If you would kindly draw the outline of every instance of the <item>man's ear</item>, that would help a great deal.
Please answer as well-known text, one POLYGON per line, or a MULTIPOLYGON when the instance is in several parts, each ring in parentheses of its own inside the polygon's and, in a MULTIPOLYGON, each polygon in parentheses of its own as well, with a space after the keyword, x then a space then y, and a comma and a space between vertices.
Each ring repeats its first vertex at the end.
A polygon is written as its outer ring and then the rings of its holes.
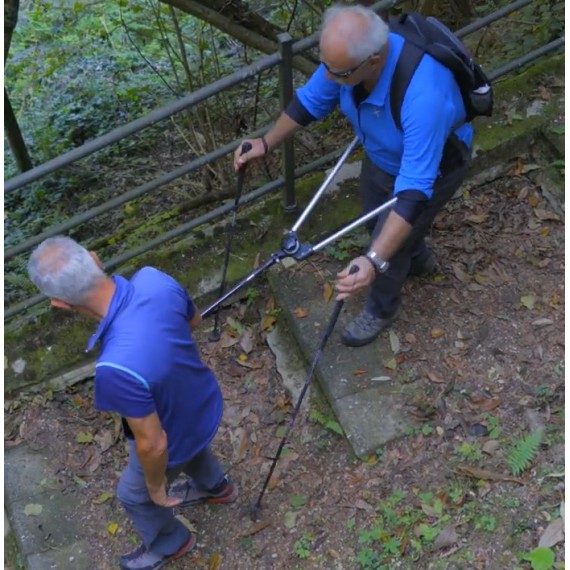
POLYGON ((71 310, 73 309, 71 305, 65 302, 58 299, 51 299, 51 305, 56 308, 66 310, 71 310))
POLYGON ((98 256, 95 251, 90 251, 89 253, 99 268, 103 270, 103 264, 98 256))

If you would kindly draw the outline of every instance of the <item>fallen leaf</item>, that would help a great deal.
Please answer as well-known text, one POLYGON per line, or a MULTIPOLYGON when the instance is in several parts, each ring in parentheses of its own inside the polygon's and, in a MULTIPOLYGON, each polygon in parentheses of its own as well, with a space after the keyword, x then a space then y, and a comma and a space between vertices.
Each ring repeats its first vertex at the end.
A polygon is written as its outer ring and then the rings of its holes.
POLYGON ((455 525, 448 525, 444 527, 437 537, 433 545, 433 550, 439 550, 450 547, 457 543, 459 538, 455 530, 455 525))
POLYGON ((458 280, 464 283, 467 283, 470 279, 469 275, 465 272, 462 266, 462 264, 458 263, 453 263, 452 266, 455 275, 458 280))
POLYGON ((515 166, 513 171, 513 175, 516 176, 520 175, 523 171, 524 165, 524 163, 521 157, 517 157, 516 165, 515 166))
POLYGON ((528 309, 531 310, 535 307, 536 302, 536 298, 534 295, 530 294, 529 295, 525 295, 520 298, 520 303, 528 309))
POLYGON ((184 515, 180 514, 179 514, 174 517, 177 519, 191 532, 197 534, 198 530, 184 515))
POLYGON ((246 329, 240 340, 240 346, 245 353, 248 354, 252 351, 253 347, 253 335, 250 329, 246 329))
POLYGON ((498 397, 491 397, 493 398, 488 398, 479 405, 479 408, 483 411, 487 412, 496 409, 502 402, 500 398, 498 397))
POLYGON ((488 440, 482 447, 482 451, 488 455, 493 456, 496 452, 500 446, 499 442, 496 440, 488 440))
POLYGON ((113 522, 114 523, 110 523, 107 527, 108 533, 113 536, 117 533, 119 526, 117 523, 113 522))
POLYGON ((103 432, 95 436, 94 439, 99 445, 101 452, 105 452, 114 444, 115 440, 114 434, 109 430, 104 430, 103 432))
POLYGON ((483 214, 478 214, 466 216, 465 220, 468 221, 478 224, 482 223, 487 220, 489 214, 485 213, 481 213, 483 214))
POLYGON ((88 432, 78 432, 76 436, 76 441, 79 443, 85 444, 92 443, 94 439, 94 437, 92 433, 88 432))
POLYGON ((400 342, 398 337, 396 333, 391 330, 389 332, 389 336, 391 348, 393 353, 396 354, 400 351, 400 342))
POLYGON ((475 277, 475 281, 479 284, 485 286, 489 284, 489 278, 485 273, 477 272, 474 277, 475 277))
POLYGON ((225 331, 223 331, 220 340, 220 347, 223 348, 229 348, 235 344, 239 343, 239 337, 235 334, 231 334, 225 331))
POLYGON ((397 368, 397 362, 395 358, 391 358, 385 363, 385 367, 389 369, 394 370, 397 368))
POLYGON ((221 567, 222 561, 223 559, 221 554, 217 553, 213 553, 210 558, 208 565, 208 570, 217 570, 221 567))
POLYGON ((240 322, 232 317, 227 317, 226 321, 227 325, 237 333, 237 335, 241 337, 244 331, 243 326, 240 322))
POLYGON ((267 521, 265 522, 260 522, 262 523, 257 524, 247 531, 245 532, 241 535, 243 538, 255 535, 271 525, 271 522, 267 521))
POLYGON ((353 506, 358 509, 366 511, 370 513, 374 513, 375 511, 374 507, 365 501, 361 499, 357 499, 353 506))
POLYGON ((263 318, 261 325, 261 329, 264 331, 271 329, 275 324, 277 320, 277 318, 276 317, 272 315, 266 314, 263 318))
POLYGON ((114 497, 114 494, 110 492, 106 491, 106 492, 101 493, 98 497, 92 500, 92 503, 97 505, 102 504, 106 502, 114 497))
POLYGON ((539 540, 538 546, 550 548, 564 540, 564 522, 562 518, 557 518, 548 525, 541 536, 539 540))
POLYGON ((334 293, 334 289, 332 285, 328 282, 325 282, 324 286, 323 287, 323 296, 324 300, 328 303, 331 299, 334 293))
POLYGON ((29 503, 31 504, 26 504, 26 505, 24 509, 24 514, 28 516, 36 516, 40 515, 44 507, 40 504, 35 504, 29 503))
POLYGON ((528 201, 529 205, 534 208, 536 208, 540 202, 540 200, 538 196, 534 195, 530 196, 529 195, 528 201))
POLYGON ((367 373, 367 370, 359 368, 358 368, 354 370, 353 375, 356 376, 360 376, 367 373))
POLYGON ((534 212, 537 218, 542 221, 549 221, 547 220, 556 221, 561 221, 560 217, 556 214, 545 209, 537 208, 534 211, 534 212))
POLYGON ((440 383, 438 384, 444 383, 444 380, 440 378, 436 375, 433 373, 428 371, 426 374, 431 382, 436 383, 440 383))
POLYGON ((241 353, 238 357, 239 361, 242 363, 246 362, 248 358, 247 354, 241 353))
POLYGON ((411 343, 409 344, 413 344, 417 341, 416 336, 410 333, 406 333, 404 339, 405 337, 406 342, 411 343))
POLYGON ((301 507, 305 505, 307 501, 307 497, 300 495, 295 495, 290 498, 289 503, 294 507, 301 507))
POLYGON ((498 473, 470 466, 457 466, 456 471, 463 475, 471 477, 476 479, 483 480, 506 481, 513 482, 524 485, 524 480, 505 474, 498 473))
POLYGON ((431 336, 434 340, 435 339, 442 337, 444 334, 444 330, 439 328, 435 328, 431 330, 431 336))
POLYGON ((301 307, 296 307, 293 312, 297 318, 304 318, 308 315, 308 311, 305 308, 301 307))
POLYGON ((291 511, 287 511, 289 512, 285 513, 284 520, 284 526, 289 529, 290 529, 294 528, 296 524, 297 512, 291 511))

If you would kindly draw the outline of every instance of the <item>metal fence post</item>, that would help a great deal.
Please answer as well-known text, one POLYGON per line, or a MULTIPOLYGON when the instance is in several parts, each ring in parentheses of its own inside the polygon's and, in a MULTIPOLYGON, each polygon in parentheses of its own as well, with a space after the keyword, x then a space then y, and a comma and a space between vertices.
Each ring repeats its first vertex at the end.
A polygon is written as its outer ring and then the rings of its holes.
MULTIPOLYGON (((282 57, 279 67, 279 81, 280 103, 282 110, 286 107, 293 97, 293 69, 292 65, 293 53, 292 51, 293 39, 289 33, 282 33, 278 35, 280 56, 282 57)), ((297 208, 295 199, 294 176, 295 167, 294 150, 294 143, 292 137, 283 143, 283 172, 285 181, 283 199, 285 212, 290 213, 295 212, 297 208)))

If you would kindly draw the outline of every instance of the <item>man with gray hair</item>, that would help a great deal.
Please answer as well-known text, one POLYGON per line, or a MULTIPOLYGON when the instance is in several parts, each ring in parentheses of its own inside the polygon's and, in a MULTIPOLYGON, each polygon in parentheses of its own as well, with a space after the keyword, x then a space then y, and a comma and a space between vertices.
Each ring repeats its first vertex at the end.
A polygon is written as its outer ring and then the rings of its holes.
POLYGON ((196 542, 194 535, 174 516, 173 508, 203 503, 229 504, 238 497, 237 486, 224 473, 217 459, 210 450, 210 443, 218 430, 223 410, 222 396, 214 374, 201 360, 190 330, 201 322, 201 316, 183 287, 173 278, 151 267, 142 268, 129 280, 119 276, 107 277, 98 257, 67 237, 55 237, 43 241, 32 254, 28 264, 29 277, 55 307, 85 314, 100 322, 86 349, 92 350, 96 342, 100 342, 100 352, 97 360, 94 392, 96 409, 120 413, 130 449, 128 463, 120 478, 117 495, 143 541, 142 545, 119 560, 121 570, 157 570, 167 562, 191 551, 196 542), (180 473, 188 477, 166 491, 170 483, 180 473))
POLYGON ((405 37, 390 31, 389 26, 373 11, 362 6, 335 6, 325 11, 320 40, 321 64, 305 85, 296 91, 294 98, 265 136, 248 141, 252 149, 241 156, 241 144, 234 155, 234 167, 238 170, 249 160, 262 157, 292 134, 297 128, 322 119, 339 106, 352 125, 365 150, 360 179, 361 200, 364 213, 370 212, 394 196, 398 198, 392 211, 383 213, 368 226, 372 237, 368 253, 355 259, 339 274, 336 286, 339 300, 368 287, 365 306, 361 312, 343 331, 341 339, 347 346, 361 346, 371 342, 395 321, 400 311, 402 286, 408 276, 432 273, 436 268, 436 258, 424 241, 424 237, 437 213, 461 185, 467 170, 473 133, 471 125, 465 122, 466 112, 460 90, 451 71, 427 54, 423 55, 406 89, 401 108, 399 126, 390 105, 391 88, 401 57, 406 58, 405 37), (357 273, 349 275, 348 268, 354 265, 360 267, 357 273))

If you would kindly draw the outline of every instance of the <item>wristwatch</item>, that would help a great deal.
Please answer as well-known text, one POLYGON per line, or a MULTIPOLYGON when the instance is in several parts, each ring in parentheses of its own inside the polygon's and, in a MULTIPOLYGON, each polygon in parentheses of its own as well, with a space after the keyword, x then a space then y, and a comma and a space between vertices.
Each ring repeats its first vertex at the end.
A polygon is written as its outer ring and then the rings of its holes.
POLYGON ((369 250, 365 255, 367 259, 371 262, 377 274, 381 274, 385 272, 389 267, 389 262, 383 260, 377 255, 375 251, 369 250))

